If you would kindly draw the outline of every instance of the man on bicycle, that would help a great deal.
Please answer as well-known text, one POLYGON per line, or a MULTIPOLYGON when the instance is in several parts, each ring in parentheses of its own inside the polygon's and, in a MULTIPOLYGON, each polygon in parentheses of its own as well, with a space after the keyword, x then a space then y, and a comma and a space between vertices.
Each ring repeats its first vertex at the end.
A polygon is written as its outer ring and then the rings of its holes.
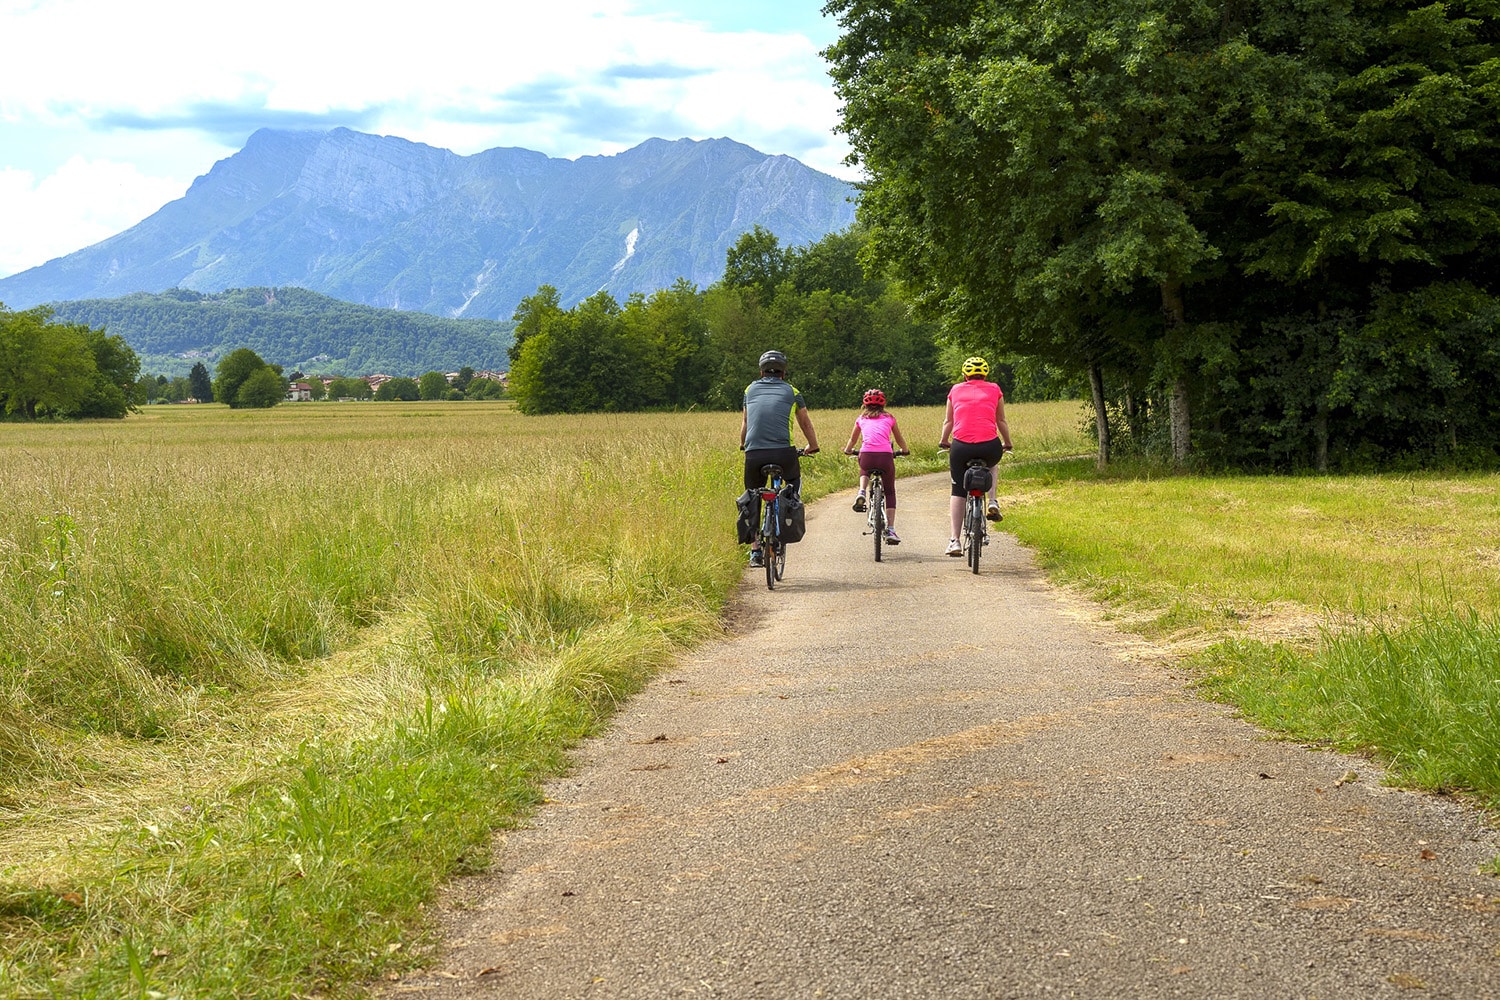
MULTIPOLYGON (((800 392, 786 381, 787 359, 781 351, 767 350, 759 360, 760 378, 747 386, 744 394, 740 447, 745 454, 744 484, 754 496, 754 523, 759 522, 759 491, 767 479, 760 469, 766 465, 779 465, 783 471, 783 479, 796 493, 800 493, 800 467, 798 453, 793 443, 793 421, 800 427, 807 442, 806 454, 815 454, 819 449, 815 432, 800 392)), ((750 551, 750 566, 761 566, 763 559, 757 538, 750 551)))

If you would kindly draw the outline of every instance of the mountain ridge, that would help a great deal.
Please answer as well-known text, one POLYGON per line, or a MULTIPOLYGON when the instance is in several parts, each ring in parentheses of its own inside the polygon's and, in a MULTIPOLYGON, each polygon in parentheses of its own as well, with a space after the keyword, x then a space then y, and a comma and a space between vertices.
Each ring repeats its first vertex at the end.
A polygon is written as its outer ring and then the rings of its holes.
POLYGON ((810 243, 853 223, 855 187, 783 155, 765 154, 730 139, 649 139, 619 154, 560 159, 517 147, 497 147, 467 156, 401 138, 339 129, 324 131, 261 129, 236 153, 216 163, 178 198, 138 224, 92 246, 0 280, 0 300, 12 307, 182 288, 206 293, 244 287, 300 287, 358 304, 426 312, 442 316, 508 320, 519 300, 544 283, 556 286, 566 306, 603 289, 619 298, 667 287, 682 277, 703 286, 721 277, 726 252, 741 234, 760 224, 789 246, 810 243))

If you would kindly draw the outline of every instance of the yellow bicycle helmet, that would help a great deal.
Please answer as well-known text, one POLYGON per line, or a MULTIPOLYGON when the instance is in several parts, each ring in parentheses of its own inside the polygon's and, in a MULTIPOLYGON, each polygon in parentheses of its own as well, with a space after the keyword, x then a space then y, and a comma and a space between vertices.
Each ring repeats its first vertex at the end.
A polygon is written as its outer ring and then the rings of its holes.
POLYGON ((986 377, 989 373, 989 365, 983 357, 971 356, 964 361, 962 367, 962 374, 966 379, 976 377, 986 377))

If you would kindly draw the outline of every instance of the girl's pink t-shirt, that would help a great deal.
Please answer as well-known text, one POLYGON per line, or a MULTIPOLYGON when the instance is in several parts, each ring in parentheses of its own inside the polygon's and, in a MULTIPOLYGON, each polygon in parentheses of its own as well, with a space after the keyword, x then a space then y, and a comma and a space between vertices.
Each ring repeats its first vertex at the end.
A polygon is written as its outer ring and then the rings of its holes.
POLYGON ((862 440, 861 451, 889 452, 893 451, 891 444, 891 433, 896 419, 889 413, 882 413, 874 417, 860 416, 856 420, 862 440))
POLYGON ((1003 395, 999 385, 979 378, 953 385, 948 396, 953 405, 954 422, 952 434, 955 439, 968 443, 981 443, 993 440, 997 437, 998 431, 995 417, 997 406, 1003 395))

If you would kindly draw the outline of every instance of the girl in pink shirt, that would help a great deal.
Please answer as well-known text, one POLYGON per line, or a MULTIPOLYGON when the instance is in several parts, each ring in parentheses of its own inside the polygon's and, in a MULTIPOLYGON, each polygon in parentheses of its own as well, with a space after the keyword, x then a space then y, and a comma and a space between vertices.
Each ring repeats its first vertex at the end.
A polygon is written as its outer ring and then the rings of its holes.
POLYGON ((885 410, 886 397, 881 389, 869 389, 863 395, 863 408, 856 420, 844 452, 850 455, 856 454, 855 442, 863 442, 858 450, 861 474, 859 491, 852 508, 858 512, 866 511, 866 491, 871 470, 878 469, 883 477, 886 511, 886 543, 894 545, 901 542, 894 529, 896 494, 895 454, 909 454, 895 417, 885 410), (893 452, 891 444, 893 436, 899 450, 893 452))

